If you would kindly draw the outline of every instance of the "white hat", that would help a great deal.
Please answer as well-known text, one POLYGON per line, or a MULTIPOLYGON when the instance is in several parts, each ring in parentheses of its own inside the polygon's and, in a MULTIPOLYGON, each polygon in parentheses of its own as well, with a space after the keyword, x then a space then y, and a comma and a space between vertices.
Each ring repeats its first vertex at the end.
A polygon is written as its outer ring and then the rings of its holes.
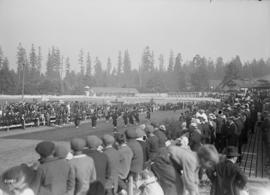
POLYGON ((166 131, 166 129, 165 125, 160 125, 159 129, 163 131, 166 131))

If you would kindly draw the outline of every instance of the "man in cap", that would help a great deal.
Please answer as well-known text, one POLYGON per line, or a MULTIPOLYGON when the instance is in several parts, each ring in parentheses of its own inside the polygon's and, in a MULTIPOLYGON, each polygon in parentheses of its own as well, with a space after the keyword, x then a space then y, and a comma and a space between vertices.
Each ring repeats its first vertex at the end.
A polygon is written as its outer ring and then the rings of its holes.
POLYGON ((95 168, 96 172, 96 179, 102 183, 105 187, 106 179, 108 179, 111 174, 111 170, 109 166, 108 157, 103 153, 101 151, 102 140, 96 136, 94 135, 90 136, 87 136, 86 140, 88 148, 89 149, 84 150, 83 153, 91 157, 94 161, 95 168))
POLYGON ((44 141, 39 143, 36 147, 36 152, 41 156, 40 161, 41 165, 38 167, 36 179, 37 194, 42 195, 57 195, 69 193, 73 190, 74 186, 74 174, 71 167, 68 162, 64 159, 59 159, 54 157, 55 145, 51 142, 44 141))
POLYGON ((224 150, 224 154, 226 157, 226 159, 219 162, 212 170, 208 172, 208 176, 212 182, 212 186, 214 189, 214 195, 236 195, 240 193, 239 191, 243 189, 245 186, 247 182, 247 178, 243 172, 241 170, 236 163, 237 159, 240 155, 237 151, 237 147, 233 146, 229 146, 224 150))
POLYGON ((127 192, 128 190, 128 188, 125 182, 128 178, 128 175, 130 171, 131 162, 133 157, 133 153, 129 146, 128 146, 126 142, 126 138, 124 134, 118 133, 114 135, 116 136, 115 137, 116 143, 118 147, 118 150, 120 154, 120 158, 119 175, 119 190, 117 191, 127 192))
POLYGON ((109 165, 111 172, 111 174, 107 180, 105 186, 106 189, 108 194, 116 194, 118 191, 118 181, 120 165, 120 154, 113 146, 115 142, 115 141, 114 137, 108 134, 105 134, 102 138, 104 146, 104 153, 108 158, 109 165))
POLYGON ((85 194, 88 190, 89 188, 89 184, 95 181, 96 179, 96 173, 95 166, 94 162, 92 158, 82 153, 83 150, 86 144, 85 140, 78 138, 73 138, 70 143, 72 151, 73 151, 73 157, 70 161, 71 167, 73 168, 75 175, 75 184, 74 195, 81 195, 85 194))

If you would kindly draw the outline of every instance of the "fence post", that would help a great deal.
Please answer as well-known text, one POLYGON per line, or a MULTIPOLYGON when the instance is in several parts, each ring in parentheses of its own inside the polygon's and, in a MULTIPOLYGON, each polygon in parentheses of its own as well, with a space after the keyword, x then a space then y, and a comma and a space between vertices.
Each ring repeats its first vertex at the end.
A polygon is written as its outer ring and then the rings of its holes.
POLYGON ((129 176, 128 183, 128 195, 133 195, 133 176, 131 176, 133 175, 129 176))

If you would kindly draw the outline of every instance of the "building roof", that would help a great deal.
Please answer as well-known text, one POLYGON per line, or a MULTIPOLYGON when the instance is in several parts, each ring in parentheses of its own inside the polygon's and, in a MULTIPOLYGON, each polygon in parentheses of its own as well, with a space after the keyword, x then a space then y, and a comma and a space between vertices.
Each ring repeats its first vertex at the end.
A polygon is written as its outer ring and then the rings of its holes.
POLYGON ((96 93, 132 93, 134 94, 138 93, 138 90, 134 88, 124 88, 108 87, 92 87, 94 88, 90 88, 96 93))

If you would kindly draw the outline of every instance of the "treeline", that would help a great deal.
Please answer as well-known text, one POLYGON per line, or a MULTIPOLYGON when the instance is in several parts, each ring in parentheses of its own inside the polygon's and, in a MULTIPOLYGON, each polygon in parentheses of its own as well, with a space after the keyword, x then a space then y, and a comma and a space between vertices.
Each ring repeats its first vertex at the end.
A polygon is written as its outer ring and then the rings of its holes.
POLYGON ((106 62, 102 62, 98 57, 92 58, 89 52, 79 50, 78 63, 71 65, 69 57, 65 57, 58 47, 51 47, 46 57, 42 56, 41 47, 36 47, 33 43, 30 51, 26 51, 22 44, 18 44, 17 53, 16 70, 11 69, 8 59, 0 47, 0 94, 21 94, 23 79, 25 84, 24 87, 25 94, 83 94, 84 86, 123 87, 132 87, 136 88, 141 92, 196 91, 201 91, 210 90, 210 80, 225 80, 241 78, 246 78, 250 79, 264 76, 270 74, 270 59, 266 60, 260 59, 246 62, 242 62, 239 56, 234 57, 231 61, 225 63, 221 56, 216 59, 206 58, 199 55, 194 56, 190 61, 183 62, 181 53, 170 52, 169 59, 165 59, 163 54, 161 54, 155 58, 154 51, 147 46, 143 51, 140 64, 139 69, 132 68, 132 64, 128 50, 123 52, 119 51, 117 63, 113 65, 109 57, 106 62), (42 64, 46 64, 46 70, 42 72, 42 64), (80 67, 76 71, 70 67, 80 67), (103 68, 103 63, 106 63, 106 69, 103 68))

